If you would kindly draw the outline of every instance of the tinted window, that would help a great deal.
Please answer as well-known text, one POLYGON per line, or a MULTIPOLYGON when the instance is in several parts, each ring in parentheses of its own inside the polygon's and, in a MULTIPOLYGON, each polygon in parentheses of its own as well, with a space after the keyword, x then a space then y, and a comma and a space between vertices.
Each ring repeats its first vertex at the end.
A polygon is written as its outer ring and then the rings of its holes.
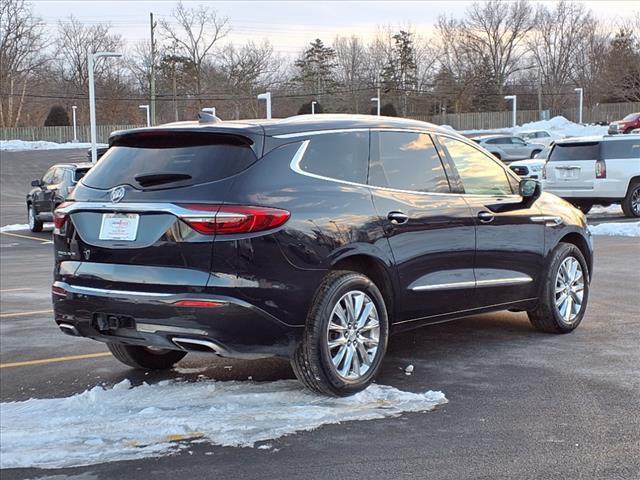
MULTIPOLYGON (((185 140, 185 146, 172 146, 157 148, 142 146, 112 146, 96 164, 82 179, 82 184, 99 189, 108 189, 124 183, 139 188, 169 188, 219 180, 235 174, 245 169, 257 160, 250 146, 224 142, 220 138, 221 143, 189 146, 185 140)), ((173 145, 180 142, 179 136, 171 138, 173 145)))
POLYGON ((77 168, 74 173, 74 181, 76 182, 83 178, 89 170, 89 168, 77 168))
POLYGON ((373 132, 372 140, 371 165, 369 175, 369 184, 376 186, 412 191, 445 193, 450 191, 449 186, 440 157, 429 135, 420 133, 398 132, 373 132))
POLYGON ((485 142, 485 143, 490 144, 509 144, 511 143, 509 139, 507 138, 493 138, 495 139, 490 139, 485 142))
POLYGON ((606 141, 602 143, 603 159, 640 159, 640 140, 634 139, 629 140, 624 140, 606 141))
POLYGON ((440 137, 440 141, 446 148, 448 153, 455 165, 463 184, 466 193, 471 194, 502 195, 507 195, 513 193, 506 171, 496 162, 482 152, 471 146, 458 140, 451 139, 447 137, 440 137))
POLYGON ((595 160, 599 159, 600 151, 600 142, 582 142, 580 143, 562 143, 556 144, 551 153, 548 161, 564 161, 587 160, 595 160))
POLYGON ((514 144, 519 145, 523 145, 527 142, 523 142, 525 141, 521 139, 516 137, 512 137, 511 139, 511 143, 514 144))
POLYGON ((55 171, 55 167, 52 167, 45 173, 41 181, 45 184, 51 184, 54 177, 55 171))
POLYGON ((299 165, 301 170, 326 177, 358 183, 366 184, 367 167, 369 152, 369 132, 346 132, 345 133, 325 134, 312 136, 303 158, 299 165))

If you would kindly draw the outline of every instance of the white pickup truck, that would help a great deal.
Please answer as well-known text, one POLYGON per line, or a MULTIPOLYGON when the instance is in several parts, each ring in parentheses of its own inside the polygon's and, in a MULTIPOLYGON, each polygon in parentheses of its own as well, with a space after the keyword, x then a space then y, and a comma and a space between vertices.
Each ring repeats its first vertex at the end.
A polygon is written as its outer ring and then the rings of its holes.
POLYGON ((595 204, 605 205, 620 204, 627 217, 640 217, 640 135, 630 134, 626 135, 571 138, 557 141, 550 152, 549 158, 543 170, 543 187, 545 191, 556 194, 572 203, 586 213, 595 204))

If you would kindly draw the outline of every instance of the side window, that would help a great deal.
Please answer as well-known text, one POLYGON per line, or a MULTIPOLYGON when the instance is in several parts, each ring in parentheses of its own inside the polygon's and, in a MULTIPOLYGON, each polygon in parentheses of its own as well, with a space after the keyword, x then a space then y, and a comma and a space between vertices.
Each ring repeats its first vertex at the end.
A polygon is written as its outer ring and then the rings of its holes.
POLYGON ((640 140, 628 140, 618 140, 606 141, 602 143, 603 153, 603 159, 640 159, 640 140))
POLYGON ((42 178, 42 182, 47 185, 52 183, 56 169, 57 168, 53 167, 46 172, 42 178))
POLYGON ((54 171, 52 181, 51 179, 51 184, 58 184, 64 181, 65 169, 61 168, 56 168, 54 171))
POLYGON ((343 133, 321 134, 310 137, 310 142, 299 165, 302 171, 334 179, 366 184, 369 150, 369 132, 345 132, 343 133))
POLYGON ((488 144, 498 144, 511 143, 509 142, 504 142, 506 141, 502 138, 493 138, 495 139, 490 139, 485 142, 488 144))
POLYGON ((525 145, 525 141, 517 137, 511 137, 511 143, 515 145, 521 145, 519 146, 525 145))
POLYGON ((495 195, 508 195, 513 193, 513 191, 506 172, 503 167, 482 152, 472 147, 461 141, 445 137, 440 137, 440 141, 446 149, 458 172, 464 187, 465 193, 472 194, 495 195))
POLYGON ((536 136, 538 138, 546 138, 550 137, 550 134, 546 132, 538 132, 536 136))
POLYGON ((369 185, 411 191, 445 193, 450 192, 449 184, 439 155, 429 134, 405 132, 372 132, 372 138, 371 161, 369 175, 369 185))

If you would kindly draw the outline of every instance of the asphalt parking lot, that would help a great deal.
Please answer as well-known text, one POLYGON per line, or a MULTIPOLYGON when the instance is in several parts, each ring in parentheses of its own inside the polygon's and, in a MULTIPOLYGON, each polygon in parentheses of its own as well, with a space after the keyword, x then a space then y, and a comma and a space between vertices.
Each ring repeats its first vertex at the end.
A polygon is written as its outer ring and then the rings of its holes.
MULTIPOLYGON (((332 478, 543 479, 639 479, 640 475, 640 239, 620 237, 595 237, 595 270, 589 308, 582 325, 570 335, 541 334, 532 329, 523 313, 486 314, 393 336, 378 382, 408 391, 443 390, 450 403, 426 414, 405 414, 398 418, 331 425, 274 440, 274 450, 235 448, 196 444, 178 455, 57 470, 18 469, 2 471, 2 478, 148 478, 152 475, 200 478, 332 478), (416 368, 410 377, 403 370, 410 363, 416 368)), ((62 335, 52 320, 50 298, 52 255, 49 233, 19 232, 1 233, 0 396, 2 402, 69 396, 100 384, 113 385, 127 378, 134 384, 180 377, 195 382, 198 375, 177 370, 147 375, 130 370, 110 357, 102 343, 62 335)), ((1 225, 26 223, 24 199, 30 180, 39 177, 49 165, 70 158, 85 159, 85 151, 1 152, 1 225)), ((279 360, 233 361, 189 354, 179 367, 207 367, 197 373, 216 380, 267 381, 294 377, 287 362, 279 360)), ((622 220, 595 216, 593 222, 622 220)))

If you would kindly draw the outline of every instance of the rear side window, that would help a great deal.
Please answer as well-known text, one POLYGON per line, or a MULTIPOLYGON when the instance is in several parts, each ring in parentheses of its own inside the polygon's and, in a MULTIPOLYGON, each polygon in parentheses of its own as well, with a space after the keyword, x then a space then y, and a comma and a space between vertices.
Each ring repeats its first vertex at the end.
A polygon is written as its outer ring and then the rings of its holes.
POLYGON ((309 144, 301 161, 299 167, 302 171, 329 178, 363 184, 366 183, 368 158, 369 154, 369 132, 344 132, 337 133, 314 135, 309 140, 309 144))
POLYGON ((549 161, 565 161, 588 160, 596 160, 600 158, 600 142, 583 142, 579 143, 558 143, 553 149, 549 158, 549 161))
POLYGON ((602 145, 603 159, 640 159, 640 140, 634 139, 628 140, 605 141, 602 145))
POLYGON ((429 134, 420 133, 399 132, 373 132, 370 170, 369 175, 369 185, 404 190, 423 192, 447 193, 451 190, 439 155, 429 134))
POLYGON ((152 189, 181 187, 220 180, 238 173, 247 168, 257 160, 250 146, 232 138, 226 139, 224 135, 217 135, 213 138, 205 139, 204 135, 194 140, 189 137, 182 138, 178 135, 162 144, 150 141, 140 142, 128 141, 126 145, 116 145, 111 147, 98 162, 82 179, 82 184, 99 189, 109 189, 125 183, 136 188, 152 189))

